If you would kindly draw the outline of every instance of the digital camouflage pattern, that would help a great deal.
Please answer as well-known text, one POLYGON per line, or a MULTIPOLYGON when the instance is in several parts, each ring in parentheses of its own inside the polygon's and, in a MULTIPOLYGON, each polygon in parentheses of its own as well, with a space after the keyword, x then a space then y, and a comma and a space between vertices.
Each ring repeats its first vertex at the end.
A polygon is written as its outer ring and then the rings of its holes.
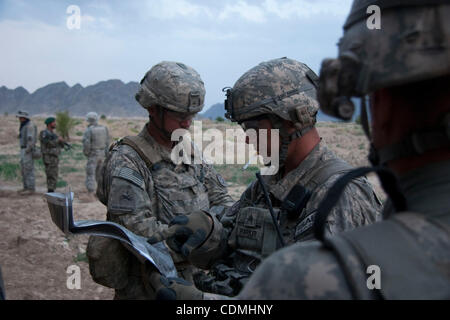
POLYGON ((286 58, 282 58, 264 62, 253 68, 248 71, 238 79, 233 88, 229 90, 226 103, 227 117, 233 121, 239 122, 265 114, 272 114, 298 125, 300 129, 313 126, 316 121, 316 115, 319 109, 319 105, 315 98, 316 92, 315 86, 318 78, 308 66, 295 60, 286 58))
POLYGON ((84 155, 88 158, 86 166, 86 179, 85 183, 87 190, 91 193, 95 192, 96 188, 96 178, 99 173, 98 172, 104 160, 110 143, 110 139, 108 130, 105 126, 99 125, 96 121, 90 120, 89 123, 90 123, 83 136, 83 151, 84 155))
MULTIPOLYGON (((35 190, 35 183, 34 164, 33 153, 36 147, 37 137, 37 128, 35 124, 30 120, 28 120, 28 123, 21 128, 19 136, 19 141, 21 150, 20 155, 20 159, 21 173, 23 181, 23 186, 25 190, 35 190)), ((21 117, 24 115, 20 115, 21 117)))
POLYGON ((344 98, 348 101, 351 96, 361 96, 373 92, 377 89, 430 79, 450 73, 450 25, 447 21, 450 13, 450 7, 447 1, 434 1, 448 4, 434 6, 427 0, 404 2, 360 0, 353 2, 352 10, 344 27, 344 35, 339 42, 339 59, 327 59, 323 61, 321 71, 321 86, 318 95, 322 111, 329 115, 339 117, 336 109, 339 101, 344 98), (382 13, 382 30, 372 30, 367 27, 367 15, 366 10, 369 5, 378 5, 382 13))
POLYGON ((50 190, 55 190, 58 179, 58 172, 59 156, 61 152, 61 148, 64 147, 63 142, 59 141, 57 135, 49 130, 45 129, 40 132, 39 137, 44 166, 45 164, 45 171, 47 179, 47 188, 50 190))
POLYGON ((146 74, 140 83, 140 89, 136 95, 136 99, 145 109, 153 105, 157 105, 169 110, 182 113, 196 113, 202 110, 204 102, 205 91, 204 84, 199 74, 192 68, 180 62, 163 61, 152 67, 146 74))
MULTIPOLYGON (((450 160, 426 164, 399 177, 399 182, 409 212, 395 212, 390 198, 384 208, 386 218, 382 222, 326 238, 324 242, 298 243, 277 252, 263 262, 255 272, 239 296, 244 299, 450 299, 450 197, 450 160), (367 282, 368 278, 367 269, 371 265, 380 266, 381 278, 380 289, 368 290, 367 282)), ((328 114, 338 116, 333 100, 371 92, 380 88, 389 88, 394 85, 414 83, 450 73, 448 54, 450 34, 450 22, 447 18, 450 8, 449 1, 374 1, 370 3, 381 6, 383 31, 366 29, 365 18, 366 0, 356 0, 346 24, 344 37, 339 44, 339 60, 324 60, 321 76, 321 109, 328 114)))
MULTIPOLYGON (((162 232, 175 217, 188 214, 200 210, 206 210, 220 215, 225 208, 233 204, 232 198, 228 195, 226 185, 222 177, 208 164, 183 164, 176 165, 171 161, 170 151, 158 144, 149 134, 146 125, 139 134, 147 143, 148 153, 152 155, 152 165, 149 169, 145 162, 132 147, 124 144, 116 144, 112 149, 105 165, 103 179, 100 185, 104 186, 104 190, 96 190, 100 200, 108 207, 107 219, 122 225, 131 231, 141 236, 150 237, 157 232, 162 232)), ((116 297, 122 299, 153 299, 155 294, 145 290, 142 277, 141 265, 133 256, 128 275, 128 284, 123 288, 116 291, 116 297)), ((192 282, 192 273, 195 269, 189 264, 183 256, 172 251, 172 255, 180 277, 192 282)))
MULTIPOLYGON (((400 182, 404 190, 409 209, 412 213, 394 213, 388 204, 384 210, 392 213, 392 217, 385 221, 353 231, 361 241, 369 229, 377 228, 377 238, 372 237, 371 241, 377 249, 365 253, 372 259, 370 263, 381 267, 381 290, 372 291, 367 289, 366 282, 369 276, 366 272, 368 260, 364 261, 353 251, 341 249, 337 252, 343 256, 344 265, 339 262, 336 251, 330 249, 317 242, 295 244, 277 252, 261 264, 239 296, 240 299, 369 299, 377 298, 398 299, 450 299, 450 277, 448 272, 450 264, 450 233, 449 229, 450 203, 450 162, 446 161, 438 165, 434 164, 417 170, 402 178, 400 182), (411 264, 411 257, 404 258, 402 253, 409 250, 407 246, 395 246, 403 237, 391 239, 386 243, 382 239, 390 235, 385 232, 387 222, 392 223, 392 221, 401 226, 401 230, 408 235, 407 239, 416 246, 416 263, 411 264), (391 271, 398 271, 397 264, 404 271, 393 273, 391 271), (409 273, 413 270, 422 272, 409 273)), ((329 238, 331 244, 342 240, 341 235, 329 238)), ((395 237, 403 235, 396 232, 395 237)))
MULTIPOLYGON (((258 182, 254 181, 244 193, 239 202, 226 212, 221 221, 228 234, 228 252, 232 253, 222 259, 221 263, 215 265, 210 273, 216 276, 215 280, 205 275, 198 286, 207 291, 220 294, 233 295, 237 294, 260 262, 265 258, 280 248, 263 192, 258 182)), ((288 173, 284 178, 279 174, 272 176, 264 176, 266 187, 270 195, 275 214, 280 216, 280 229, 286 245, 314 239, 313 230, 313 225, 317 208, 337 179, 350 170, 350 166, 337 158, 335 154, 324 145, 319 144, 313 150, 300 164, 297 168, 288 173), (311 197, 304 208, 295 215, 288 213, 283 204, 291 190, 299 184, 311 191, 311 197)), ((345 189, 341 198, 328 217, 326 224, 327 234, 336 234, 381 220, 381 204, 366 178, 359 178, 353 180, 345 189)))

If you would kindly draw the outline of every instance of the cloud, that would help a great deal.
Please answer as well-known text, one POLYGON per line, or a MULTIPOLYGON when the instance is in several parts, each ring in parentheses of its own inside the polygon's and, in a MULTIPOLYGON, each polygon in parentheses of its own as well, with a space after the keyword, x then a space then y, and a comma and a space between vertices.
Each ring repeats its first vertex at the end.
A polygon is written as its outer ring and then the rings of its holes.
POLYGON ((196 18, 200 16, 205 16, 211 18, 213 15, 211 11, 208 7, 200 5, 193 4, 186 0, 147 0, 145 8, 148 9, 143 13, 157 19, 168 20, 175 19, 180 17, 187 18, 196 18))
POLYGON ((258 6, 248 4, 244 1, 239 1, 235 4, 231 5, 227 4, 223 10, 222 9, 218 17, 219 20, 225 20, 231 18, 240 17, 248 21, 257 23, 261 23, 266 22, 266 15, 263 8, 258 6))
POLYGON ((352 0, 333 0, 319 1, 297 0, 282 1, 276 0, 265 0, 262 6, 267 13, 275 15, 281 19, 302 18, 310 18, 310 17, 322 15, 344 16, 348 14, 348 9, 351 4, 352 0))

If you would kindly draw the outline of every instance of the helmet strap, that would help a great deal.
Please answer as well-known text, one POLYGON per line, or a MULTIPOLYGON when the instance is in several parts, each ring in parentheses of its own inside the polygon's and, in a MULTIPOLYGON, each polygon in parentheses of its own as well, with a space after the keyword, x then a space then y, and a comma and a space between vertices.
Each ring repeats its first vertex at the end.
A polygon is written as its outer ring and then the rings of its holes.
POLYGON ((165 110, 163 107, 159 106, 157 106, 160 119, 161 126, 156 123, 158 122, 154 121, 152 122, 154 126, 165 138, 170 139, 171 139, 171 135, 165 128, 165 110))
POLYGON ((444 116, 444 120, 438 128, 432 128, 425 130, 414 132, 399 142, 379 149, 377 152, 380 164, 385 166, 387 162, 397 159, 421 155, 428 151, 443 148, 450 148, 450 112, 444 116))

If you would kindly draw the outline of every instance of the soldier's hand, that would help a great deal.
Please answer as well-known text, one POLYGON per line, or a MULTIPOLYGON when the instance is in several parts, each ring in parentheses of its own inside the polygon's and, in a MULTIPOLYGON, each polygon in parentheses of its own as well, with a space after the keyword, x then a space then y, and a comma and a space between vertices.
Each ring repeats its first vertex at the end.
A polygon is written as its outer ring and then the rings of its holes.
POLYGON ((155 299, 158 300, 203 300, 203 292, 199 290, 191 283, 184 280, 180 278, 167 278, 155 271, 151 275, 149 279, 150 285, 153 287, 156 294, 155 299))
POLYGON ((183 256, 188 257, 192 251, 202 245, 208 237, 212 230, 213 226, 213 220, 206 212, 198 211, 188 215, 184 215, 176 216, 170 223, 168 228, 156 234, 149 238, 148 243, 153 244, 165 240, 168 246, 177 253, 181 253, 183 256))

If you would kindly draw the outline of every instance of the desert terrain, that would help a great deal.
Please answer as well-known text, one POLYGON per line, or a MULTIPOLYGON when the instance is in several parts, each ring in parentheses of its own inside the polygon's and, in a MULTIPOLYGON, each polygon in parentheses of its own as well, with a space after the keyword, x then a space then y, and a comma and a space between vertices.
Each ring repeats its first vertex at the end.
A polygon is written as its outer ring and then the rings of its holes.
MULTIPOLYGON (((13 116, 2 115, 0 119, 0 263, 4 279, 7 299, 22 300, 26 299, 41 300, 55 299, 68 300, 95 300, 112 299, 114 294, 113 290, 99 285, 92 281, 85 253, 88 235, 66 237, 51 221, 47 205, 43 195, 47 190, 44 169, 41 159, 35 162, 36 194, 23 197, 16 192, 22 188, 20 172, 18 135, 19 121, 13 116), (81 273, 81 289, 68 289, 66 283, 69 275, 66 270, 72 265, 80 266, 81 273)), ((77 124, 70 133, 70 142, 73 146, 70 151, 63 151, 60 159, 58 187, 57 191, 64 192, 69 188, 75 193, 74 214, 76 220, 103 220, 107 217, 105 207, 98 201, 93 201, 88 198, 84 187, 86 159, 82 153, 81 140, 87 123, 82 119, 78 119, 77 124)), ((320 122, 317 126, 323 141, 340 156, 355 167, 367 165, 368 142, 360 126, 354 123, 332 123, 320 122)), ((242 172, 242 165, 217 165, 217 169, 228 182, 230 195, 237 200, 249 182, 253 180, 257 167, 252 167, 242 172)), ((138 133, 148 120, 144 118, 108 118, 100 120, 100 124, 106 125, 113 139, 138 133)), ((202 122, 203 130, 214 128, 224 131, 228 128, 238 128, 235 124, 205 120, 202 122)), ((381 199, 386 198, 379 186, 377 178, 369 177, 381 199)), ((44 117, 32 117, 40 132, 44 128, 44 117)))

